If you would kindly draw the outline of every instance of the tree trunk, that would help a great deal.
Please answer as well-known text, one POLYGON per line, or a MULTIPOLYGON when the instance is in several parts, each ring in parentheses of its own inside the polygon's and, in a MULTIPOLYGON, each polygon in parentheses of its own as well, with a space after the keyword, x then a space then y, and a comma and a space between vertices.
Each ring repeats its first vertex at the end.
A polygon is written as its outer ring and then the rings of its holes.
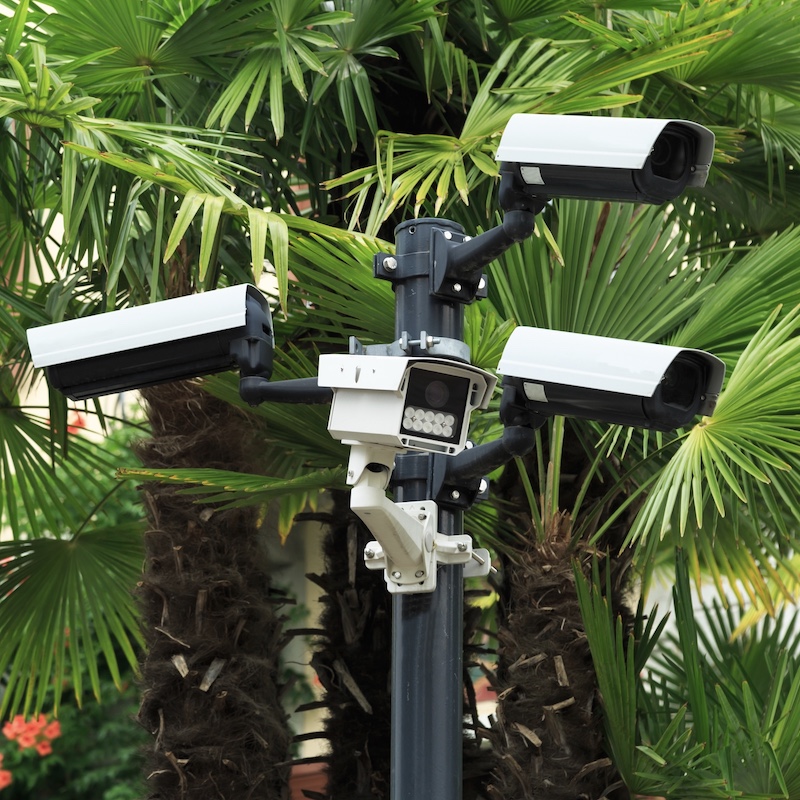
MULTIPOLYGON (((601 558, 601 574, 611 569, 612 606, 626 618, 630 615, 622 599, 628 558, 619 554, 626 528, 625 520, 617 523, 601 543, 592 548, 572 539, 572 521, 568 512, 554 513, 542 541, 536 541, 533 531, 506 549, 498 638, 498 666, 493 679, 498 698, 497 716, 489 734, 497 758, 492 781, 486 790, 493 800, 597 800, 617 785, 619 777, 605 751, 603 725, 595 673, 581 617, 573 571, 575 563, 589 576, 592 556, 601 558)), ((590 465, 584 450, 568 426, 561 455, 561 475, 548 475, 548 482, 558 481, 560 507, 572 509, 590 465)), ((510 502, 510 507, 525 508, 527 501, 515 470, 509 483, 497 488, 510 502)), ((595 478, 586 494, 584 510, 604 496, 606 487, 595 478)))
MULTIPOLYGON (((146 557, 139 595, 144 620, 147 651, 142 666, 142 700, 138 720, 155 736, 147 777, 150 800, 275 800, 288 797, 288 754, 291 736, 281 703, 278 676, 282 631, 278 598, 271 597, 268 573, 255 509, 217 510, 177 494, 175 487, 152 483, 143 488, 151 526, 145 537, 146 557)), ((189 383, 174 383, 144 391, 154 438, 138 446, 139 456, 148 468, 210 467, 244 470, 254 461, 253 433, 247 416, 189 383)))
POLYGON ((491 735, 498 759, 489 793, 492 800, 575 800, 579 798, 597 800, 614 779, 612 766, 603 749, 602 725, 598 712, 596 680, 576 596, 568 527, 557 527, 545 542, 519 554, 517 559, 506 563, 507 597, 504 612, 505 624, 499 628, 499 663, 494 685, 498 696, 497 720, 491 735))
POLYGON ((312 663, 325 690, 325 704, 329 710, 325 725, 325 736, 330 742, 327 796, 331 800, 375 800, 388 797, 389 781, 390 739, 391 599, 381 572, 372 572, 365 569, 361 555, 365 546, 373 537, 350 511, 348 495, 337 491, 334 495, 334 508, 327 520, 328 528, 323 545, 326 571, 323 576, 308 576, 324 589, 321 625, 325 632, 315 648, 312 663))

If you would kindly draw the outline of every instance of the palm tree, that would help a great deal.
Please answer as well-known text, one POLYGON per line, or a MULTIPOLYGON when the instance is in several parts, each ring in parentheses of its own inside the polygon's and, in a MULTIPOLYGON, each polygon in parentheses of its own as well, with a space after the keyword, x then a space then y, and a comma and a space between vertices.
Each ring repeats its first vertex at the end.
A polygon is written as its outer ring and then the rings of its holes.
MULTIPOLYGON (((88 0, 55 0, 55 14, 26 1, 13 3, 3 42, 9 65, 2 88, 4 269, 4 511, 17 540, 0 545, 0 557, 8 557, 0 606, 1 668, 9 672, 3 708, 41 706, 53 676, 97 681, 91 665, 101 652, 115 670, 115 643, 132 662, 140 634, 126 590, 138 580, 140 534, 102 529, 86 511, 101 505, 112 484, 102 450, 68 435, 65 409, 54 397, 43 417, 17 400, 31 373, 23 344, 25 326, 259 277, 267 244, 278 274, 281 352, 276 378, 312 375, 319 351, 341 351, 347 335, 380 343, 391 339, 391 294, 368 276, 371 259, 395 224, 414 215, 447 214, 473 232, 494 224, 495 141, 512 112, 606 113, 694 118, 716 130, 718 149, 709 187, 664 210, 564 201, 545 210, 533 238, 492 267, 489 300, 467 309, 467 335, 475 364, 492 369, 513 323, 703 347, 725 359, 731 375, 715 416, 671 437, 555 418, 541 434, 533 458, 509 465, 495 483, 495 506, 475 509, 471 531, 493 543, 503 560, 496 684, 502 698, 489 738, 495 749, 489 796, 599 795, 620 777, 629 791, 674 794, 757 790, 730 773, 728 790, 713 781, 722 741, 668 704, 652 725, 628 658, 645 658, 654 632, 630 620, 636 643, 627 649, 614 620, 625 591, 646 588, 665 551, 679 550, 684 571, 738 580, 742 592, 769 609, 790 593, 797 513, 794 313, 800 284, 793 274, 799 239, 794 232, 798 37, 792 4, 730 2, 679 7, 671 2, 578 15, 560 4, 350 0, 321 8, 316 2, 123 0, 101 11, 88 0), (66 235, 48 252, 56 213, 63 214, 66 235), (605 640, 620 644, 609 663, 596 655, 605 640), (624 675, 628 694, 612 690, 624 675)), ((319 408, 264 406, 248 417, 226 410, 238 402, 234 382, 218 377, 203 384, 223 405, 189 388, 149 393, 153 443, 145 447, 150 477, 205 483, 200 507, 168 488, 147 485, 153 501, 143 592, 151 613, 143 718, 156 735, 153 797, 206 796, 212 779, 223 796, 279 796, 286 734, 264 728, 263 683, 240 698, 256 715, 241 730, 228 771, 215 767, 226 754, 197 720, 219 727, 221 683, 205 694, 177 691, 239 656, 237 603, 263 603, 239 557, 254 550, 257 533, 240 505, 280 498, 285 521, 323 488, 342 487, 343 449, 329 438, 319 408), (205 586, 241 573, 241 596, 219 607, 222 636, 213 646, 197 620, 205 586), (223 415, 242 424, 209 453, 197 438, 223 415), (218 471, 249 464, 248 438, 264 445, 256 476, 218 471), (250 531, 235 558, 222 559, 230 531, 250 531), (216 547, 204 573, 197 564, 197 533, 216 547), (198 570, 199 583, 183 583, 184 557, 198 570), (178 708, 167 710, 158 692, 175 693, 178 708), (254 751, 273 759, 244 768, 254 751), (165 591, 179 581, 181 597, 165 591)), ((275 623, 256 612, 243 623, 263 648, 278 636, 275 623)), ((388 766, 372 759, 358 792, 380 792, 388 766)), ((703 721, 704 695, 692 677, 691 719, 703 721)), ((494 408, 475 431, 490 439, 499 430, 494 408)), ((328 788, 331 797, 355 797, 345 775, 328 788)), ((765 755, 769 779, 787 782, 781 764, 765 755)), ((690 636, 681 637, 686 664, 699 661, 690 636)), ((275 670, 254 654, 261 678, 275 670)), ((345 665, 360 686, 355 653, 345 665)), ((679 615, 687 616, 688 592, 681 592, 679 615)))

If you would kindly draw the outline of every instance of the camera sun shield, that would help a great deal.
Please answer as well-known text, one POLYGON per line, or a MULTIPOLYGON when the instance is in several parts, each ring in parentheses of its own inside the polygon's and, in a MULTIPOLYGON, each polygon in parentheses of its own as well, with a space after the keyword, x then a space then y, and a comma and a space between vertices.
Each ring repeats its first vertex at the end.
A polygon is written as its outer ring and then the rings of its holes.
POLYGON ((498 369, 505 376, 503 385, 513 393, 504 395, 511 406, 524 408, 543 417, 559 415, 580 417, 600 421, 670 431, 688 424, 698 414, 709 416, 713 413, 725 373, 724 363, 713 355, 698 350, 568 332, 519 326, 509 338, 498 369))
POLYGON ((471 412, 478 408, 485 408, 496 383, 495 376, 478 368, 446 359, 364 355, 322 355, 319 364, 319 385, 332 387, 334 393, 328 427, 332 436, 345 442, 359 442, 390 446, 400 449, 442 453, 454 456, 465 447, 471 412))
POLYGON ((565 197, 660 204, 675 199, 688 187, 701 187, 705 185, 713 156, 715 139, 713 133, 702 125, 686 120, 651 119, 576 115, 514 114, 506 125, 496 156, 502 174, 509 174, 528 194, 544 198, 565 197))
POLYGON ((254 285, 242 284, 202 293, 70 320, 30 329, 27 336, 34 365, 45 369, 50 385, 72 399, 80 400, 238 368, 243 375, 255 375, 267 378, 271 375, 274 343, 270 309, 266 298, 254 285))

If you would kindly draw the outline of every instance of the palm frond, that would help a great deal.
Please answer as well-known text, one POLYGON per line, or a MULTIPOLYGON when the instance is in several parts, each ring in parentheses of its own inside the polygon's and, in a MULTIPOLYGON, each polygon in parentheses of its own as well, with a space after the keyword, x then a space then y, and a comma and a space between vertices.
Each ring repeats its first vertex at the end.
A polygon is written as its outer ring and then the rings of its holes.
POLYGON ((758 497, 775 507, 775 493, 788 507, 795 518, 800 520, 800 508, 792 499, 798 492, 796 472, 800 440, 795 387, 800 376, 795 365, 799 364, 797 330, 800 308, 795 308, 778 321, 778 311, 770 315, 742 354, 721 396, 713 417, 694 426, 685 436, 678 451, 663 470, 637 518, 630 535, 631 540, 654 535, 663 536, 669 528, 676 510, 680 535, 686 534, 690 512, 697 528, 702 528, 704 506, 713 502, 721 516, 725 513, 723 489, 733 492, 742 502, 758 497))
POLYGON ((770 796, 797 797, 800 785, 798 772, 800 761, 788 738, 800 734, 800 717, 796 708, 800 682, 798 678, 798 621, 795 609, 785 608, 776 619, 766 619, 739 638, 732 637, 741 619, 741 611, 724 610, 717 602, 698 611, 688 590, 688 564, 679 555, 678 564, 679 584, 675 597, 676 608, 682 607, 678 638, 667 633, 648 667, 648 677, 642 686, 644 706, 651 712, 641 718, 651 736, 656 735, 664 719, 678 712, 689 692, 708 709, 706 743, 708 766, 724 779, 730 792, 746 798, 770 796))
POLYGON ((0 657, 0 672, 7 674, 8 687, 2 698, 0 713, 38 713, 51 689, 56 708, 60 705, 65 678, 74 683, 76 697, 80 703, 85 678, 99 700, 100 682, 97 665, 99 657, 105 660, 116 683, 121 682, 117 647, 131 666, 137 663, 136 649, 141 643, 137 617, 130 591, 140 573, 143 553, 141 525, 117 525, 112 528, 85 529, 71 538, 0 542, 0 636, 4 643, 0 657))
POLYGON ((222 508, 227 508, 265 503, 284 494, 305 494, 310 490, 330 488, 344 488, 344 470, 320 470, 288 479, 210 469, 187 469, 168 472, 152 469, 125 468, 118 470, 118 477, 140 480, 150 480, 191 486, 182 490, 182 494, 199 497, 198 502, 211 503, 222 503, 222 508))
POLYGON ((643 701, 640 677, 645 661, 663 633, 665 621, 656 622, 653 617, 643 624, 641 612, 637 618, 637 637, 625 634, 621 617, 614 617, 605 591, 595 562, 591 581, 576 567, 574 571, 582 617, 597 673, 609 750, 623 783, 632 794, 672 797, 685 796, 708 798, 730 797, 729 790, 721 776, 715 773, 702 741, 687 724, 686 708, 680 708, 654 719, 648 715, 643 701), (646 719, 649 730, 642 730, 646 719))

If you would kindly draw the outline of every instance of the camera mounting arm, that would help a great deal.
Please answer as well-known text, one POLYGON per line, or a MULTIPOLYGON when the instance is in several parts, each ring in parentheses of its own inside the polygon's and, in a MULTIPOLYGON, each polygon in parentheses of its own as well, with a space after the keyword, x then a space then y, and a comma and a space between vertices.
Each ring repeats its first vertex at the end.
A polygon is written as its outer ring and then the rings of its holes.
POLYGON ((463 564, 465 578, 489 574, 490 556, 487 550, 474 549, 470 535, 449 536, 438 533, 438 505, 432 500, 394 503, 385 495, 398 449, 350 441, 351 450, 346 481, 352 485, 350 500, 352 510, 365 524, 376 539, 364 548, 365 565, 372 570, 383 569, 388 590, 393 594, 431 592, 436 589, 438 564, 463 564))
POLYGON ((239 391, 240 397, 253 407, 265 402, 277 402, 293 404, 321 404, 330 403, 333 398, 333 390, 326 386, 320 386, 316 377, 271 382, 265 378, 260 376, 243 374, 239 383, 239 391))
MULTIPOLYGON (((503 223, 473 238, 465 237, 460 241, 455 240, 447 231, 437 232, 433 240, 432 293, 438 296, 451 297, 453 286, 479 286, 482 269, 515 244, 525 240, 533 233, 536 215, 542 211, 546 204, 546 198, 535 197, 526 191, 516 173, 511 171, 502 171, 499 192, 499 203, 504 212, 503 223)), ((477 295, 477 289, 468 300, 470 301, 477 295)), ((460 298, 458 290, 452 299, 460 298)))
MULTIPOLYGON (((396 251, 394 255, 382 252, 375 254, 373 261, 374 277, 392 282, 395 286, 404 326, 397 331, 398 335, 404 330, 421 330, 413 325, 419 311, 424 319, 433 320, 426 313, 441 303, 464 305, 486 296, 486 282, 481 273, 483 268, 516 243, 523 241, 533 233, 535 216, 546 206, 547 198, 533 195, 527 190, 518 172, 501 170, 499 197, 504 216, 502 224, 474 237, 466 235, 462 226, 449 220, 434 218, 422 218, 403 223, 395 229, 396 251), (408 292, 397 290, 404 286, 408 286, 408 292)), ((459 330, 454 329, 449 336, 458 339, 459 330)))

